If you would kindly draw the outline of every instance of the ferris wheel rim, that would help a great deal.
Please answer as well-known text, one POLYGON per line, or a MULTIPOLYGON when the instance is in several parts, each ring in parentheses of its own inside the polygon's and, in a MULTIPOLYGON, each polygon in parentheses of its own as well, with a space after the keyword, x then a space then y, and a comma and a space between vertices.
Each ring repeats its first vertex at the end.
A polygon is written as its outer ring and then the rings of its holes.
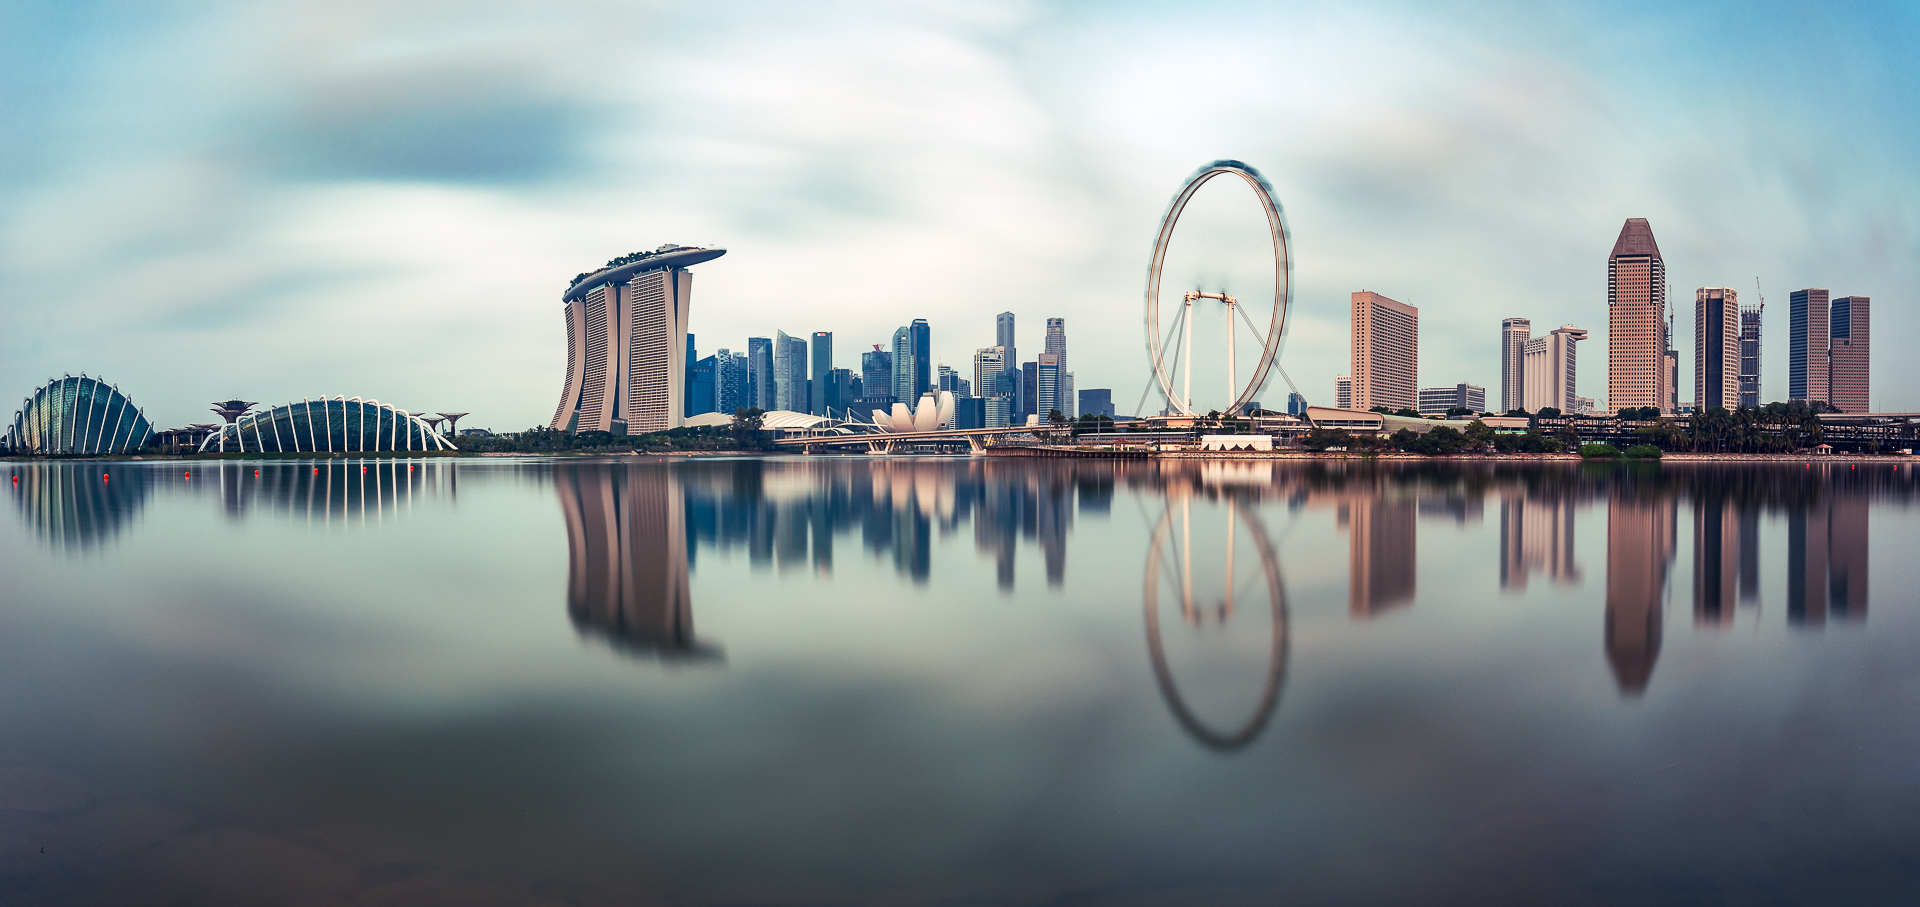
POLYGON ((1275 271, 1274 309, 1258 364, 1243 387, 1239 388, 1227 412, 1239 412, 1265 384, 1274 368, 1284 336, 1290 303, 1291 239, 1283 208, 1269 182, 1255 167, 1236 160, 1220 159, 1199 168, 1187 179, 1162 216, 1153 249, 1145 294, 1145 317, 1149 363, 1171 409, 1192 417, 1191 402, 1176 395, 1160 337, 1159 294, 1167 250, 1182 212, 1197 190, 1215 177, 1225 174, 1236 175, 1254 190, 1267 218, 1274 251, 1275 271))
POLYGON ((1247 721, 1229 734, 1210 728, 1192 711, 1181 694, 1166 657, 1159 627, 1158 577, 1160 570, 1161 542, 1169 536, 1172 526, 1171 500, 1155 531, 1143 583, 1144 614, 1149 658, 1160 694, 1177 721, 1193 738, 1212 749, 1230 751, 1246 747, 1258 738, 1275 713, 1284 688, 1290 659, 1290 607, 1277 555, 1263 524, 1252 507, 1243 508, 1237 516, 1253 537, 1252 544, 1260 555, 1268 590, 1273 626, 1267 674, 1260 699, 1247 721))

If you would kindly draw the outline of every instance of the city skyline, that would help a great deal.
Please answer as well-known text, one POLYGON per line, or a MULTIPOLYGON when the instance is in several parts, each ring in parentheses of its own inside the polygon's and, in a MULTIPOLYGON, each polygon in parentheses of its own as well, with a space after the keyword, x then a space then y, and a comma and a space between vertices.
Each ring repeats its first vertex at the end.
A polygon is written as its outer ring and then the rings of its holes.
MULTIPOLYGON (((1829 287, 1880 299, 1881 326, 1897 335, 1917 328, 1909 300, 1919 288, 1915 123, 1873 68, 1914 48, 1916 30, 1876 9, 1774 9, 1730 25, 1750 53, 1711 68, 1691 55, 1707 26, 1680 10, 1653 10, 1630 31, 1597 10, 1351 9, 1322 13, 1306 34, 1279 8, 1235 17, 1237 31, 1274 38, 1286 54, 1224 53, 1206 74, 1136 49, 1211 46, 1216 23, 1153 6, 1047 16, 989 4, 970 12, 903 5, 861 14, 672 17, 557 3, 540 15, 478 10, 454 24, 401 3, 301 44, 302 22, 262 11, 236 23, 216 10, 150 11, 142 22, 190 40, 154 42, 50 12, 9 21, 19 66, 6 72, 18 134, 0 178, 0 318, 31 329, 0 336, 0 385, 21 393, 64 373, 102 374, 137 393, 158 426, 197 422, 208 395, 282 401, 332 387, 343 368, 400 405, 474 410, 465 424, 511 430, 548 422, 566 337, 544 302, 578 266, 670 239, 732 249, 726 266, 707 270, 689 330, 738 345, 783 323, 883 343, 903 302, 936 325, 960 325, 1010 310, 1031 325, 1062 316, 1077 325, 1073 371, 1132 406, 1147 368, 1133 319, 1153 226, 1178 175, 1223 155, 1256 163, 1273 181, 1301 240, 1284 365, 1311 397, 1344 371, 1347 293, 1376 286, 1424 310, 1422 382, 1498 386, 1487 326, 1511 314, 1593 328, 1594 354, 1609 343, 1594 252, 1631 215, 1656 224, 1674 287, 1829 287), (559 50, 579 33, 665 38, 676 50, 619 79, 559 50), (77 269, 103 260, 98 322, 58 304, 77 269), (853 35, 931 52, 803 65, 853 35), (818 287, 790 279, 827 255, 858 258, 863 279, 818 287), (1157 110, 1190 109, 1180 130, 1147 129, 1115 106, 1130 97, 1157 110), (1356 82, 1316 62, 1388 50, 1396 63, 1356 82), (1809 47, 1849 48, 1827 67, 1771 66, 1765 60, 1807 59, 1809 47), (768 82, 792 86, 777 98, 735 88, 768 82), (96 60, 84 81, 63 75, 74 59, 96 60), (148 138, 131 150, 109 140, 130 131, 148 138)), ((1874 410, 1920 410, 1920 365, 1883 356, 1873 375, 1874 410)), ((930 354, 954 366, 985 340, 947 327, 930 354)), ((1169 275, 1169 286, 1241 279, 1230 261, 1216 274, 1169 275)), ((1786 399, 1784 368, 1765 368, 1759 399, 1786 399)), ((1605 365, 1591 357, 1581 394, 1604 399, 1605 365)), ((1786 362, 1785 330, 1764 333, 1762 360, 1786 362)), ((1691 319, 1679 318, 1675 349, 1692 350, 1691 319)))

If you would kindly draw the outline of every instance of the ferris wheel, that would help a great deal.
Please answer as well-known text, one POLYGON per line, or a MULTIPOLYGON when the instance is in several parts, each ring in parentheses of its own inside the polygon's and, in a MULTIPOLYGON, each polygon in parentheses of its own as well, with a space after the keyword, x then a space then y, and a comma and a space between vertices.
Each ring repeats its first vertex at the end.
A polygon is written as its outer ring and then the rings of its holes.
POLYGON ((1230 403, 1226 413, 1237 414, 1260 392, 1276 365, 1290 301, 1290 235, 1281 206, 1270 183, 1254 168, 1237 160, 1217 160, 1198 169, 1176 194, 1163 217, 1154 246, 1145 292, 1147 346, 1155 377, 1173 415, 1196 415, 1192 385, 1197 306, 1217 301, 1225 310, 1224 363, 1230 403), (1272 241, 1274 296, 1271 309, 1256 318, 1240 300, 1224 292, 1185 291, 1172 319, 1162 319, 1160 288, 1170 243, 1183 210, 1202 186, 1221 174, 1239 177, 1253 190, 1265 214, 1272 241), (1236 337, 1244 326, 1260 353, 1242 382, 1236 356, 1236 337), (1181 374, 1176 388, 1175 371, 1181 374))

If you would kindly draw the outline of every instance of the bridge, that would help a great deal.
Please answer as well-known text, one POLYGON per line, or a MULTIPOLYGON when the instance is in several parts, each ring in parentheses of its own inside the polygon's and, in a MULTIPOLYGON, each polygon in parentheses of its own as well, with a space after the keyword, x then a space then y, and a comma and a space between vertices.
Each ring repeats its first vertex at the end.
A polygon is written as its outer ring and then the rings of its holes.
POLYGON ((802 451, 809 454, 829 450, 863 449, 872 455, 888 455, 904 449, 935 447, 943 449, 956 449, 963 444, 973 453, 982 453, 989 447, 1015 440, 1044 443, 1070 436, 1070 425, 1044 425, 995 428, 940 430, 921 432, 879 432, 794 438, 775 441, 774 446, 779 449, 802 451))

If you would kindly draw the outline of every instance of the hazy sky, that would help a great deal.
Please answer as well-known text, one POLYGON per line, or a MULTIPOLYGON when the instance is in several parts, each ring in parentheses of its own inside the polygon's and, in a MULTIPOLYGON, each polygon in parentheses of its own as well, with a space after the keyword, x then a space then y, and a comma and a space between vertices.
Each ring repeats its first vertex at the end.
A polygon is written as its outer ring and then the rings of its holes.
MULTIPOLYGON (((1421 385, 1479 382, 1496 404, 1498 320, 1513 314, 1594 331, 1580 352, 1580 394, 1605 397, 1605 257, 1625 217, 1648 217, 1667 261, 1677 307, 1684 399, 1691 399, 1693 288, 1730 285, 1750 304, 1757 276, 1768 297, 1763 396, 1786 396, 1787 292, 1808 285, 1873 297, 1875 408, 1920 410, 1920 365, 1892 342, 1920 331, 1911 301, 1920 287, 1920 8, 1912 4, 1341 4, 404 2, 62 3, 0 5, 0 393, 24 394, 53 374, 88 372, 118 383, 162 427, 209 419, 206 402, 236 396, 269 403, 340 392, 416 409, 473 411, 467 424, 514 430, 549 419, 563 380, 565 343, 558 297, 568 278, 613 256, 670 242, 728 247, 728 256, 696 268, 693 322, 701 354, 775 332, 835 331, 841 366, 915 316, 930 320, 936 359, 963 369, 1003 309, 1020 316, 1023 359, 1039 351, 1044 317, 1065 316, 1079 388, 1110 387, 1125 412, 1146 384, 1141 295, 1151 239, 1167 200, 1197 166, 1219 157, 1249 161, 1273 182, 1294 232, 1296 296, 1282 365, 1317 403, 1347 366, 1348 293, 1371 288, 1421 308, 1421 385)), ((1224 238, 1195 251, 1176 279, 1262 293, 1230 225, 1254 210, 1250 194, 1222 185, 1191 236, 1224 238)))

